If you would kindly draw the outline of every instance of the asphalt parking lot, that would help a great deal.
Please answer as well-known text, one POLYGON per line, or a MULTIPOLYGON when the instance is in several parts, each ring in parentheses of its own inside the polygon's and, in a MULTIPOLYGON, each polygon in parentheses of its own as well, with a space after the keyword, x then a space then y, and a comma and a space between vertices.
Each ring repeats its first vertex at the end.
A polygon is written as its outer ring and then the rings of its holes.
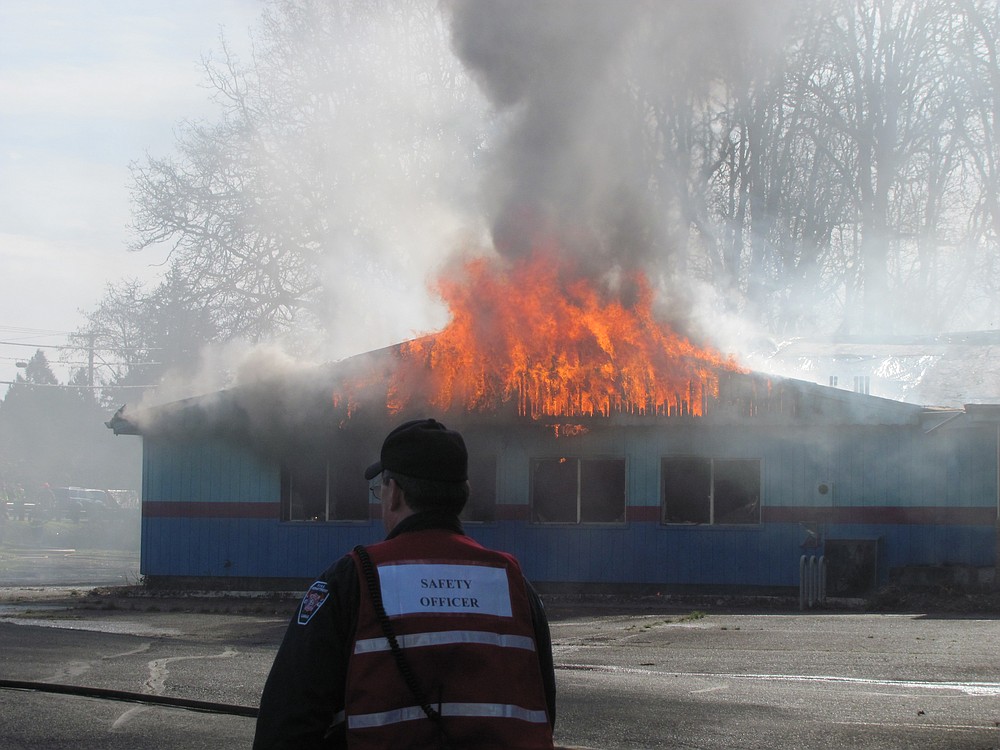
MULTIPOLYGON (((850 609, 803 612, 778 606, 761 609, 666 600, 617 602, 554 599, 549 601, 559 691, 557 741, 564 745, 592 748, 1000 748, 1000 622, 992 615, 939 615, 932 612, 871 613, 850 609)), ((253 708, 295 600, 263 597, 130 597, 88 594, 85 589, 8 588, 0 592, 0 678, 88 686, 253 708)), ((101 748, 250 746, 253 732, 252 718, 93 698, 0 689, 0 713, 4 748, 101 748)))

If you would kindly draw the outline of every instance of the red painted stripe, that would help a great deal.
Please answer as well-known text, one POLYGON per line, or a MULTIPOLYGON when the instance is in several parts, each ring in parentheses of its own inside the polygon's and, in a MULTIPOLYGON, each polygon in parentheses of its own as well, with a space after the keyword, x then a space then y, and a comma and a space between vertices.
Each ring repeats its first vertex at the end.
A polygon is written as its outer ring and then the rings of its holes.
POLYGON ((906 506, 850 506, 828 507, 792 506, 785 507, 765 506, 762 510, 762 523, 829 523, 862 524, 925 525, 994 525, 997 521, 997 509, 990 507, 946 507, 940 506, 928 507, 906 506))
MULTIPOLYGON (((761 511, 761 522, 765 523, 929 525, 993 525, 997 523, 997 509, 990 507, 926 507, 854 506, 826 507, 796 506, 764 506, 761 511)), ((143 501, 142 506, 143 516, 149 518, 243 518, 276 519, 281 516, 278 502, 215 502, 143 501)), ((496 521, 531 521, 530 506, 500 504, 495 507, 496 521)), ((629 506, 627 510, 627 521, 638 523, 660 523, 660 510, 659 506, 629 506)), ((371 519, 376 520, 380 517, 379 506, 371 506, 371 519)))
MULTIPOLYGON (((530 507, 526 505, 514 505, 507 504, 495 506, 495 520, 500 521, 530 521, 531 517, 530 507)), ((660 508, 656 506, 636 506, 627 508, 627 522, 656 523, 660 521, 660 508)))
POLYGON ((658 506, 630 506, 626 508, 627 516, 627 522, 650 523, 658 523, 661 518, 661 508, 658 506))

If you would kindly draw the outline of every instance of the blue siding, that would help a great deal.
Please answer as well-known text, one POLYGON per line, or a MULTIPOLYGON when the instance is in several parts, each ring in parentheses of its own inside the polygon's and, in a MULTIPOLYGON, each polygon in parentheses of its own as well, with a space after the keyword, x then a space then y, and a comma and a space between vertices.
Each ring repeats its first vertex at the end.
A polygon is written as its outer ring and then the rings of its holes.
POLYGON ((152 501, 213 502, 277 502, 280 491, 280 476, 275 466, 265 461, 249 451, 221 440, 193 440, 183 442, 145 438, 144 446, 143 499, 152 501))
POLYGON ((170 576, 252 577, 296 577, 307 578, 318 575, 331 563, 357 544, 371 544, 384 536, 380 522, 337 526, 332 524, 285 524, 267 519, 239 518, 144 518, 141 571, 145 575, 170 576))
MULTIPOLYGON (((632 508, 645 509, 644 519, 621 525, 569 526, 532 524, 522 519, 468 525, 469 534, 487 545, 515 553, 533 581, 550 582, 796 586, 804 523, 781 521, 749 526, 664 526, 656 523, 660 498, 660 461, 669 455, 760 459, 763 510, 910 509, 983 509, 986 518, 997 508, 996 437, 991 427, 925 433, 915 426, 758 429, 739 425, 720 429, 689 423, 683 426, 637 426, 555 439, 548 429, 469 432, 470 449, 497 455, 497 498, 511 517, 526 519, 530 492, 528 469, 531 458, 561 456, 624 456, 627 460, 627 501, 632 508), (814 492, 818 481, 832 482, 835 491, 824 497, 814 492)), ((146 503, 174 504, 170 513, 143 517, 142 573, 160 576, 313 577, 353 546, 383 538, 381 522, 309 524, 279 522, 280 468, 245 449, 221 440, 144 439, 143 496, 146 503), (183 512, 187 502, 194 508, 208 504, 266 504, 256 516, 216 517, 209 513, 183 512)), ((882 580, 890 569, 906 565, 961 564, 979 566, 994 565, 997 529, 990 523, 833 523, 822 524, 821 532, 826 539, 880 539, 882 580)))
MULTIPOLYGON (((565 528, 549 529, 528 524, 508 523, 467 529, 471 536, 485 544, 510 551, 518 557, 529 577, 536 581, 571 582, 777 586, 797 586, 803 534, 799 524, 771 524, 752 530, 666 527, 647 523, 612 529, 565 528)), ((826 528, 828 538, 881 538, 885 554, 882 567, 883 581, 888 569, 901 566, 959 563, 986 567, 994 563, 995 535, 993 527, 967 526, 841 525, 826 528)))
MULTIPOLYGON (((785 586, 797 586, 802 529, 796 524, 771 524, 757 530, 676 528, 641 522, 618 528, 546 528, 516 521, 485 525, 470 524, 467 532, 482 543, 517 555, 528 577, 537 582, 563 582, 785 586)), ((336 526, 324 524, 286 524, 258 519, 155 518, 143 520, 143 571, 144 575, 236 577, 313 577, 357 544, 368 544, 382 539, 381 523, 336 526)), ((993 565, 995 537, 991 526, 869 526, 853 525, 827 528, 829 538, 881 538, 884 551, 883 578, 890 567, 962 563, 981 567, 993 565)))

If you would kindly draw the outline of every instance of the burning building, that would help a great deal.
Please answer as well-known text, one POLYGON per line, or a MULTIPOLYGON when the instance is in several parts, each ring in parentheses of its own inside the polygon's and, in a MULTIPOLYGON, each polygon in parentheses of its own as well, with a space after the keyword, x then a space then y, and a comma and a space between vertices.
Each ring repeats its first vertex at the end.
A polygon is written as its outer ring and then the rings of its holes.
MULTIPOLYGON (((476 149, 484 174, 477 199, 489 237, 489 254, 454 264, 436 288, 453 313, 443 331, 279 381, 262 382, 111 419, 115 432, 143 435, 142 573, 151 580, 192 578, 257 585, 306 580, 347 549, 383 536, 362 475, 391 426, 411 417, 434 416, 465 434, 471 453, 472 501, 464 516, 469 533, 487 545, 516 553, 529 577, 543 586, 561 584, 781 588, 797 586, 802 553, 828 556, 831 593, 863 591, 902 569, 924 566, 994 569, 1000 496, 1000 404, 935 409, 748 371, 700 341, 688 314, 694 292, 685 250, 696 222, 672 189, 686 174, 653 155, 671 147, 663 132, 638 149, 652 117, 623 70, 646 70, 634 33, 655 25, 671 32, 654 46, 650 79, 688 99, 688 85, 661 79, 671 70, 697 72, 695 93, 712 89, 712 69, 758 32, 781 28, 773 4, 724 3, 708 14, 703 4, 671 5, 666 16, 647 16, 648 3, 522 3, 515 14, 503 3, 462 0, 448 4, 452 49, 500 117, 476 149), (707 66, 695 59, 702 50, 722 53, 707 66)), ((740 257, 717 261, 738 268, 740 257)))
POLYGON ((996 557, 1000 407, 928 408, 747 371, 714 350, 697 346, 654 316, 651 289, 641 274, 619 275, 613 285, 588 285, 564 263, 531 253, 510 264, 471 258, 439 286, 452 311, 452 323, 439 333, 365 354, 291 378, 247 385, 133 414, 123 410, 108 423, 118 433, 143 435, 142 572, 152 582, 197 579, 204 585, 271 587, 305 582, 346 549, 382 538, 382 528, 362 474, 390 427, 407 418, 432 415, 465 433, 470 452, 472 500, 463 517, 469 534, 485 544, 515 553, 538 585, 678 587, 772 590, 798 586, 801 555, 827 554, 831 593, 861 593, 906 568, 945 565, 992 572, 996 557))

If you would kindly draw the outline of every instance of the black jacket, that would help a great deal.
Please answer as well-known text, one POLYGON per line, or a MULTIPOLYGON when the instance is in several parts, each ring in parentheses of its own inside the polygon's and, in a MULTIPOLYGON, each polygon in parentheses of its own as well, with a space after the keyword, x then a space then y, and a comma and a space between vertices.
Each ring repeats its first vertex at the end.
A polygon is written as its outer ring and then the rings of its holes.
MULTIPOLYGON (((258 750, 329 748, 344 748, 343 733, 327 734, 336 713, 344 709, 344 693, 348 659, 353 641, 360 598, 358 576, 352 559, 346 555, 324 572, 310 591, 320 591, 322 600, 317 607, 315 594, 311 603, 300 605, 293 615, 266 682, 261 698, 253 749, 258 750)), ((555 678, 548 622, 540 599, 529 583, 528 591, 539 658, 550 718, 555 721, 555 678)), ((425 512, 406 518, 396 526, 387 538, 410 532, 431 529, 444 529, 464 534, 461 523, 455 515, 425 512)))

